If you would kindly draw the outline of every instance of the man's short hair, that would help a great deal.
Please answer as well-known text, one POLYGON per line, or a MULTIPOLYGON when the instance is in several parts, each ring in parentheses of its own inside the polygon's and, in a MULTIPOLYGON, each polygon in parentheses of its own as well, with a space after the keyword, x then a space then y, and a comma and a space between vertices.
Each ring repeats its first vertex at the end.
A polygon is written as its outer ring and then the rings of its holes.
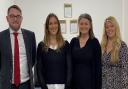
POLYGON ((22 12, 19 6, 15 5, 13 5, 8 8, 8 13, 6 14, 9 14, 10 9, 14 8, 18 10, 18 12, 19 10, 22 15, 22 12))

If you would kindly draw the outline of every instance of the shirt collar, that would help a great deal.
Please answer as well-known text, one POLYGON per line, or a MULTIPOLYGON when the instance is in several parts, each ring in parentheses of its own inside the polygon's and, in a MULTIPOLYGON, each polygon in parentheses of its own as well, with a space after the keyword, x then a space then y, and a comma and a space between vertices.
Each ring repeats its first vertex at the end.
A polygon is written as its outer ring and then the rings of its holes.
MULTIPOLYGON (((10 33, 11 34, 15 32, 15 31, 10 28, 9 27, 10 33)), ((22 33, 21 28, 17 31, 19 34, 22 33)))

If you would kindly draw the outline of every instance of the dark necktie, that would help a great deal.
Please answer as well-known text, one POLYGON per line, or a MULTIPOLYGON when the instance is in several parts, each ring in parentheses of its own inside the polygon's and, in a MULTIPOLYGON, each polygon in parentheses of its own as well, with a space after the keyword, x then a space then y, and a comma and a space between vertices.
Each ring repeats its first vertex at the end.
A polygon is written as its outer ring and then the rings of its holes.
POLYGON ((14 37, 14 84, 17 86, 19 86, 20 82, 20 69, 19 56, 19 50, 18 37, 17 39, 18 33, 16 32, 13 33, 14 37))

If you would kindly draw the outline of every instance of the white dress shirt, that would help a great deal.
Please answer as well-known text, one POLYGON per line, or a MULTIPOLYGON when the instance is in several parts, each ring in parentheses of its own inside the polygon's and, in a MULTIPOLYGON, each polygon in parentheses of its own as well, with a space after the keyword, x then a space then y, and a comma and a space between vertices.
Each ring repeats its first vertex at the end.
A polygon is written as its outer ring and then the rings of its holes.
MULTIPOLYGON (((20 75, 21 83, 23 83, 29 80, 30 79, 29 74, 28 65, 27 61, 27 57, 26 52, 25 45, 22 32, 20 28, 17 32, 18 34, 17 38, 18 36, 19 50, 19 60, 20 64, 19 62, 20 66, 20 75)), ((12 29, 8 29, 10 30, 10 35, 11 43, 13 58, 13 70, 14 70, 14 34, 13 36, 14 31, 12 29)), ((12 82, 13 84, 14 82, 14 71, 13 71, 12 82)))
POLYGON ((65 85, 66 84, 47 84, 48 89, 64 89, 65 85))

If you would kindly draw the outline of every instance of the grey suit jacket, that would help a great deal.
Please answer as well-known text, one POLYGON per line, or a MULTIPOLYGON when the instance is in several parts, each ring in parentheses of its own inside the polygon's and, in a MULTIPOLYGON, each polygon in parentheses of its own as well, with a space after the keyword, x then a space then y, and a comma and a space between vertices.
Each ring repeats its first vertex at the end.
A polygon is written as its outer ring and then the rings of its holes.
MULTIPOLYGON (((12 57, 12 53, 11 42, 9 29, 7 29, 1 32, 0 33, 0 89, 10 89, 12 81, 13 66, 12 62, 13 64, 12 60, 13 62, 12 57)), ((36 45, 35 34, 33 32, 23 29, 21 29, 23 36, 24 41, 26 50, 27 59, 29 70, 31 85, 31 89, 34 89, 33 81, 33 77, 32 68, 33 67, 35 63, 36 53, 36 45)))

